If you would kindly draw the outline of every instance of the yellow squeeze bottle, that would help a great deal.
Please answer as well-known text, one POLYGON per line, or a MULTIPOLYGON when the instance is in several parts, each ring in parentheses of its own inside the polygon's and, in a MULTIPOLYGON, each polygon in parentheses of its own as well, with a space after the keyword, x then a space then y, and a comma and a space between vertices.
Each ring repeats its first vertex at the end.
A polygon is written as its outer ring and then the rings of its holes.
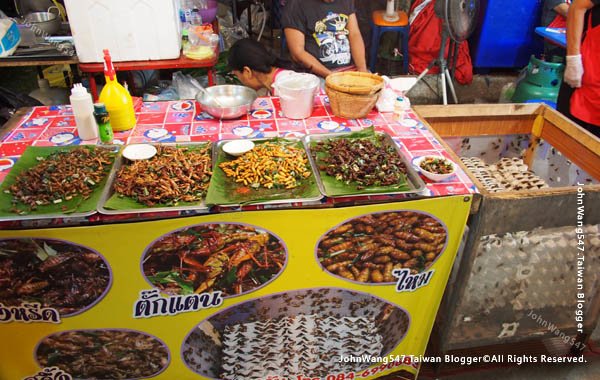
POLYGON ((104 103, 109 114, 113 131, 125 131, 133 128, 136 124, 135 113, 131 96, 128 91, 122 85, 118 83, 115 71, 109 51, 105 48, 104 53, 104 71, 106 83, 100 94, 99 102, 104 103))

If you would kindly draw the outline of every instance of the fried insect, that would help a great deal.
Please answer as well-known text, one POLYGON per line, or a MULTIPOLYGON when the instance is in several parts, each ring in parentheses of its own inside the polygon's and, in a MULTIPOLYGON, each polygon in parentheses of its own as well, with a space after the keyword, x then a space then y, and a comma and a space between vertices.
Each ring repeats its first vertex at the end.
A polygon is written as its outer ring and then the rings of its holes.
POLYGON ((388 186, 406 183, 406 168, 395 149, 384 141, 385 137, 380 135, 372 139, 346 139, 342 138, 330 139, 316 143, 312 150, 320 170, 339 181, 355 185, 358 190, 373 186, 388 186))
POLYGON ((54 308, 63 316, 72 314, 87 307, 101 297, 110 282, 110 273, 103 259, 96 253, 79 246, 73 245, 62 241, 46 239, 24 239, 8 239, 0 241, 0 303, 6 306, 16 306, 26 303, 38 302, 43 307, 54 308))
POLYGON ((58 151, 44 158, 38 157, 39 164, 21 173, 17 176, 13 185, 9 187, 8 191, 13 197, 12 201, 15 206, 20 203, 28 206, 31 210, 35 210, 38 206, 56 204, 71 200, 75 197, 80 196, 84 199, 88 199, 93 192, 107 175, 113 162, 113 154, 109 149, 81 147, 66 151, 58 151))
POLYGON ((453 165, 445 158, 431 157, 427 157, 421 162, 420 167, 423 169, 431 173, 438 174, 445 174, 452 173, 454 169, 453 165))
POLYGON ((234 160, 220 163, 219 166, 223 171, 227 177, 231 177, 238 183, 256 189, 263 187, 268 189, 277 188, 293 189, 299 186, 301 181, 312 176, 305 151, 289 144, 266 142, 266 143, 258 145, 255 148, 234 160))
POLYGON ((76 378, 81 379, 122 379, 145 378, 155 375, 168 365, 168 351, 159 340, 153 337, 133 331, 111 330, 83 330, 81 331, 68 331, 52 335, 42 340, 37 350, 36 355, 39 362, 43 367, 56 366, 76 378))
POLYGON ((385 266, 383 276, 383 281, 386 282, 392 282, 394 281, 394 277, 392 274, 393 269, 394 265, 392 262, 388 262, 385 266))
POLYGON ((377 269, 371 272, 371 278, 372 282, 379 283, 383 282, 383 275, 379 269, 377 269))
POLYGON ((231 224, 206 224, 185 229, 159 239, 148 251, 144 259, 143 266, 144 273, 151 283, 168 294, 186 294, 208 292, 219 290, 225 296, 242 293, 255 288, 269 281, 282 270, 286 257, 282 242, 269 233, 250 226, 231 224))
POLYGON ((158 204, 169 205, 176 205, 180 202, 200 202, 207 192, 212 173, 211 169, 210 144, 200 148, 194 147, 181 147, 159 146, 157 154, 152 159, 136 161, 132 164, 123 166, 118 173, 114 185, 114 189, 117 194, 135 199, 136 201, 148 206, 153 206, 158 204))
POLYGON ((371 214, 354 219, 335 228, 326 234, 322 239, 317 248, 317 255, 322 265, 329 271, 344 278, 350 279, 350 274, 358 282, 394 282, 392 271, 396 269, 409 268, 413 274, 427 269, 433 264, 444 248, 446 237, 446 231, 440 222, 427 215, 410 211, 371 214), (389 228, 394 228, 393 233, 389 233, 389 228), (367 227, 373 229, 367 233, 367 227))

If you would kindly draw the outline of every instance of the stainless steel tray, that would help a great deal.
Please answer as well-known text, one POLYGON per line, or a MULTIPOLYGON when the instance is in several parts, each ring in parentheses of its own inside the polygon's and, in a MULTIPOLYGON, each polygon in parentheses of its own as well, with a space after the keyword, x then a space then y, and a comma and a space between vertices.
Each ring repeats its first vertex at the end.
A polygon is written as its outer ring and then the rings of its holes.
POLYGON ((13 216, 5 215, 0 217, 0 222, 11 221, 45 220, 54 219, 63 219, 68 218, 69 220, 80 219, 83 221, 86 217, 88 217, 97 213, 97 210, 90 210, 92 211, 84 212, 46 214, 22 215, 16 214, 13 216))
MULTIPOLYGON (((98 210, 91 210, 86 212, 63 213, 41 214, 34 214, 20 215, 16 214, 12 215, 6 215, 0 216, 0 221, 16 221, 37 220, 60 219, 64 219, 66 218, 74 220, 75 219, 83 219, 89 216, 96 214, 98 210)), ((118 145, 99 145, 98 147, 111 149, 117 153, 122 147, 118 145)), ((105 185, 104 189, 102 191, 104 192, 108 186, 110 179, 110 175, 114 169, 115 166, 118 159, 118 156, 117 156, 110 172, 105 185)), ((101 195, 98 205, 100 204, 102 197, 101 195)))
POLYGON ((361 190, 354 194, 345 194, 341 195, 329 194, 325 187, 316 161, 311 150, 311 143, 322 141, 334 138, 344 138, 356 132, 344 132, 342 133, 335 133, 307 135, 303 138, 303 142, 316 175, 318 185, 320 190, 325 196, 333 198, 352 196, 386 195, 403 194, 421 193, 426 187, 424 182, 411 164, 406 158, 390 135, 382 132, 375 132, 379 136, 384 136, 384 140, 386 144, 393 146, 407 169, 406 173, 409 190, 399 191, 369 191, 369 189, 361 190))
MULTIPOLYGON (((107 202, 114 194, 113 184, 120 169, 125 165, 128 160, 122 156, 120 152, 116 159, 112 170, 109 176, 107 183, 99 201, 98 212, 107 215, 139 214, 142 213, 153 213, 192 210, 196 211, 199 213, 208 213, 210 208, 206 206, 204 201, 194 205, 178 206, 149 207, 137 209, 116 210, 104 208, 107 202)), ((183 147, 204 145, 207 143, 164 143, 162 144, 149 144, 156 146, 176 146, 183 147)), ((211 151, 211 164, 214 168, 214 153, 211 151)), ((214 151, 214 144, 212 148, 214 151)))
MULTIPOLYGON (((223 203, 215 204, 216 206, 239 207, 245 205, 267 205, 292 203, 303 202, 314 202, 319 201, 323 198, 323 194, 320 190, 319 182, 316 177, 318 173, 309 156, 309 152, 306 152, 312 173, 315 177, 317 187, 321 193, 317 196, 313 197, 289 198, 264 201, 255 201, 244 202, 243 204, 237 203, 223 203)), ((225 143, 236 140, 230 139, 226 140, 219 140, 213 147, 213 172, 218 169, 216 166, 219 154, 222 150, 222 147, 225 143)), ((278 139, 288 141, 292 143, 302 143, 301 139, 297 138, 260 138, 256 139, 247 139, 254 142, 261 142, 277 140, 278 139)), ((303 148, 304 144, 302 144, 303 148)))

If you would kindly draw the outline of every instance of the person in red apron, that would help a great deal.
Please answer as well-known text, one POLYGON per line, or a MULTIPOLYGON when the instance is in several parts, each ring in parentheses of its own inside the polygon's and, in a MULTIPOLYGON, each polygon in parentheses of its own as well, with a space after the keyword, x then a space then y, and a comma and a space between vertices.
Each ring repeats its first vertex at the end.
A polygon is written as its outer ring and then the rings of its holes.
POLYGON ((577 123, 600 138, 600 0, 572 0, 567 19, 567 49, 566 66, 563 83, 558 100, 558 109, 577 123))
MULTIPOLYGON (((566 18, 571 0, 545 0, 542 11, 541 21, 541 25, 550 28, 566 28, 566 18)), ((563 58, 566 54, 565 49, 549 40, 545 40, 544 45, 544 53, 548 60, 553 56, 559 56, 563 58)))

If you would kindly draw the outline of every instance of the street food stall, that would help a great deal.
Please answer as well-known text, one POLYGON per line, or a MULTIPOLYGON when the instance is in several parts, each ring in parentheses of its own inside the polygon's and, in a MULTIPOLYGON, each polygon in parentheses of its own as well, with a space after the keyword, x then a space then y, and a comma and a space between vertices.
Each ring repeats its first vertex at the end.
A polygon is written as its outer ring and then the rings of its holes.
POLYGON ((195 100, 136 104, 137 125, 130 131, 116 132, 113 145, 79 140, 69 106, 38 107, 23 111, 4 128, 0 145, 2 176, 0 250, 0 338, 13 343, 0 349, 0 355, 12 364, 0 368, 0 378, 19 378, 45 375, 57 378, 184 378, 195 375, 203 378, 338 379, 373 378, 390 374, 414 380, 464 231, 476 186, 443 143, 410 109, 401 116, 373 111, 356 120, 334 116, 324 93, 315 97, 311 117, 299 121, 283 117, 279 97, 257 98, 248 114, 234 120, 220 120, 207 114, 195 100), (156 155, 148 161, 125 155, 122 146, 149 143, 156 155), (231 140, 251 140, 255 148, 236 157, 224 145, 231 140), (447 172, 441 182, 432 181, 422 170, 443 164, 447 172))

